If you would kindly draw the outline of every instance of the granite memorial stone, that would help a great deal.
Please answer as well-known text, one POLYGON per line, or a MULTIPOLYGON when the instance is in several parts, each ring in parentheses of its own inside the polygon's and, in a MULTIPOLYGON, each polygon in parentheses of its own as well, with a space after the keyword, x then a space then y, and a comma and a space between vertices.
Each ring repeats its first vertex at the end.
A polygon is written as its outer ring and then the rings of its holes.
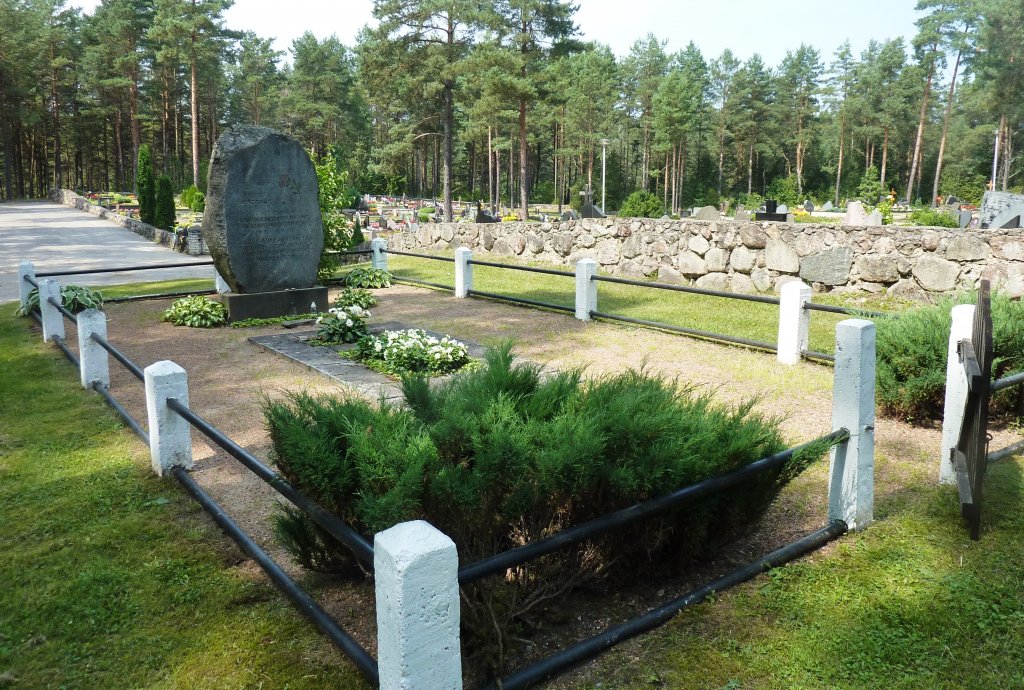
POLYGON ((261 316, 275 316, 306 312, 314 301, 320 309, 326 307, 326 288, 314 287, 324 239, 318 196, 318 184, 313 164, 298 141, 268 128, 237 125, 218 138, 211 157, 203 232, 216 268, 234 294, 224 296, 231 320, 261 316), (285 291, 295 294, 270 296, 285 291))

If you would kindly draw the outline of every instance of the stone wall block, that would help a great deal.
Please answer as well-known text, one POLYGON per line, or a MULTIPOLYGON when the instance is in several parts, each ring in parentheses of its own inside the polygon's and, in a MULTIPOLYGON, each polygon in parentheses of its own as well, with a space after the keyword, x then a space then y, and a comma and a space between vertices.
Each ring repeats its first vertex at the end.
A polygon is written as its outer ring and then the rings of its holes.
POLYGON ((837 246, 805 258, 799 270, 801 278, 807 282, 820 283, 831 286, 843 285, 848 281, 853 257, 853 251, 850 247, 837 246))
POLYGON ((974 235, 965 235, 956 236, 952 238, 947 245, 945 255, 947 260, 956 261, 976 261, 988 259, 991 254, 989 246, 985 241, 974 235))
POLYGON ((692 252, 685 251, 680 253, 676 259, 676 265, 679 271, 684 275, 691 277, 702 276, 708 272, 707 265, 703 258, 692 252))
POLYGON ((931 255, 927 255, 918 260, 912 271, 913 276, 921 287, 930 292, 943 292, 951 290, 956 286, 958 277, 960 273, 960 267, 953 262, 931 255))
POLYGON ((797 273, 800 269, 800 260, 796 250, 780 240, 772 238, 767 240, 765 250, 767 268, 784 273, 797 273))

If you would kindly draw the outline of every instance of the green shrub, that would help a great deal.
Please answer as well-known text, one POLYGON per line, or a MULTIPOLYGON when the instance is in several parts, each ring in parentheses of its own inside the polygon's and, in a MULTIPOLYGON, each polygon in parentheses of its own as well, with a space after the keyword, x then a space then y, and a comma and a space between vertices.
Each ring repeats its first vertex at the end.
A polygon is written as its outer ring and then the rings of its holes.
POLYGON ((360 219, 358 215, 356 215, 353 224, 352 236, 350 246, 354 247, 364 243, 366 241, 361 229, 360 219))
MULTIPOLYGON (((539 366, 515 363, 508 345, 488 351, 484 365, 432 388, 422 376, 403 379, 404 406, 382 403, 379 407, 354 397, 343 399, 295 394, 287 401, 266 402, 265 413, 279 468, 290 481, 367 536, 404 520, 425 519, 451 537, 458 546, 461 561, 470 562, 715 475, 731 471, 784 448, 776 420, 758 416, 750 402, 732 408, 715 402, 712 392, 636 371, 583 382, 579 369, 543 376, 539 366)), ((712 551, 721 541, 758 518, 784 485, 814 458, 801 453, 778 471, 763 474, 732 489, 564 550, 501 576, 463 587, 463 621, 468 660, 478 668, 499 668, 495 639, 526 623, 522 615, 529 608, 532 616, 578 583, 617 573, 635 576, 635 564, 643 561, 645 573, 712 551)), ((352 555, 334 541, 322 545, 355 568, 352 555)))
POLYGON ((866 170, 862 177, 857 190, 857 198, 869 205, 874 206, 878 204, 884 192, 884 186, 880 178, 880 174, 878 168, 871 164, 866 170))
POLYGON ((347 273, 342 281, 344 285, 350 287, 369 289, 375 289, 391 287, 391 275, 386 270, 364 267, 360 267, 352 270, 347 273))
POLYGON ((356 359, 383 373, 399 377, 415 374, 435 376, 457 371, 470 361, 467 346, 463 343, 448 337, 438 338, 431 336, 421 329, 407 329, 395 331, 388 331, 375 335, 368 335, 359 340, 356 350, 356 359))
POLYGON ((370 309, 376 305, 377 301, 373 294, 366 289, 345 287, 333 301, 333 307, 343 308, 354 305, 366 309, 370 309))
POLYGON ((418 210, 417 217, 418 223, 424 224, 432 222, 431 216, 437 211, 434 207, 424 207, 418 210))
POLYGON ((170 178, 166 175, 162 175, 157 179, 156 206, 154 220, 153 224, 158 228, 166 230, 173 230, 176 219, 176 213, 172 185, 170 178))
POLYGON ((155 225, 156 202, 156 188, 149 144, 142 144, 139 149, 137 157, 137 193, 141 222, 151 225, 155 225))
POLYGON ((913 210, 909 215, 909 220, 917 225, 924 226, 934 227, 959 228, 959 220, 955 214, 936 209, 926 208, 913 210))
POLYGON ((203 212, 205 207, 205 195, 194 185, 192 185, 181 192, 181 204, 193 211, 199 213, 203 212))
MULTIPOLYGON (((63 306, 74 314, 86 309, 102 309, 103 301, 102 293, 83 286, 73 285, 66 285, 61 287, 61 301, 63 306)), ((23 309, 20 305, 16 311, 16 315, 26 316, 30 313, 39 309, 39 299, 38 290, 34 288, 28 293, 27 303, 23 309)))
POLYGON ((177 300, 164 313, 161 319, 171 323, 176 326, 187 326, 199 328, 210 328, 225 324, 227 319, 227 310, 223 304, 200 295, 191 295, 177 300))
POLYGON ((657 218, 664 215, 664 207, 661 200, 653 194, 643 191, 636 191, 629 195, 622 204, 618 212, 618 217, 636 217, 657 218))
MULTIPOLYGON (((881 412, 917 423, 941 420, 943 412, 946 360, 951 319, 950 310, 956 303, 973 303, 974 296, 964 295, 956 299, 947 298, 935 305, 910 310, 895 318, 879 319, 876 323, 876 350, 877 354, 876 385, 879 408, 881 412)), ((999 378, 1024 369, 1024 304, 997 293, 992 298, 993 332, 993 378, 999 378)), ((1009 391, 994 396, 991 409, 997 413, 1008 413, 1015 400, 1014 394, 1009 391)))

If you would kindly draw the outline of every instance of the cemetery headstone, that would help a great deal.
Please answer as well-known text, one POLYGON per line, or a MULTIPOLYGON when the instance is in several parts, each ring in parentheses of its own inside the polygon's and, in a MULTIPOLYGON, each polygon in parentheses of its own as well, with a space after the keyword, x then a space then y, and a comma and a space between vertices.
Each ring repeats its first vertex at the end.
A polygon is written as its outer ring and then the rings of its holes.
POLYGON ((699 220, 720 220, 720 214, 717 208, 713 206, 705 206, 697 210, 693 216, 694 219, 699 220))
POLYGON ((592 200, 592 189, 588 183, 584 189, 580 191, 580 195, 584 197, 581 206, 581 216, 584 218, 604 218, 605 216, 602 210, 594 206, 592 200))
POLYGON ((805 201, 804 206, 805 211, 810 214, 813 214, 815 207, 812 201, 808 199, 805 201))
POLYGON ((560 219, 561 221, 578 220, 579 218, 575 210, 569 209, 561 215, 560 219))
POLYGON ((784 204, 779 204, 777 208, 776 212, 780 214, 785 214, 789 213, 788 205, 784 204))
POLYGON ((751 214, 746 210, 742 204, 737 206, 737 208, 734 217, 735 221, 748 221, 752 219, 751 214))
POLYGON ((963 229, 967 228, 970 224, 973 217, 972 212, 964 210, 959 211, 959 227, 963 229))
POLYGON ((846 214, 844 218, 844 225, 859 226, 864 226, 869 224, 867 215, 863 206, 863 203, 858 200, 849 202, 847 206, 846 214))
POLYGON ((780 206, 776 200, 768 198, 765 202, 763 211, 759 210, 754 217, 756 221, 771 221, 786 222, 788 219, 787 209, 784 205, 780 206))
POLYGON ((490 214, 483 210, 480 202, 477 202, 477 210, 475 222, 480 223, 494 223, 499 222, 499 219, 490 215, 490 214))
POLYGON ((997 192, 986 191, 983 196, 981 209, 979 213, 980 228, 1001 228, 996 224, 997 218, 1004 224, 1011 219, 1024 213, 1024 195, 1007 192, 997 192))
POLYGON ((303 147, 297 140, 267 128, 237 125, 223 133, 216 143, 211 157, 202 232, 217 270, 233 292, 221 296, 227 308, 229 320, 272 317, 307 312, 311 303, 327 308, 327 291, 325 287, 315 285, 320 255, 323 247, 323 230, 318 198, 318 182, 313 164, 303 147))
POLYGON ((1012 207, 1005 210, 992 221, 989 226, 990 229, 1012 229, 1021 227, 1021 218, 1024 213, 1024 205, 1017 207, 1012 207))
POLYGON ((826 201, 822 207, 821 211, 826 212, 830 212, 834 210, 834 207, 831 201, 826 201))
POLYGON ((883 219, 881 211, 877 209, 875 209, 868 215, 866 225, 874 227, 883 225, 883 219))

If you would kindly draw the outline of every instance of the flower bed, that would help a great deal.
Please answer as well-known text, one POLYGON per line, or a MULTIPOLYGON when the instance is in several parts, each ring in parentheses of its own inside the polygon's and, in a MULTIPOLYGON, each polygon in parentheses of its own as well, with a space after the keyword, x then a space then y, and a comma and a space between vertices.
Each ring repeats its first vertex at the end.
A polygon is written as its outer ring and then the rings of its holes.
POLYGON ((470 361, 468 348, 466 344, 446 336, 439 338, 432 336, 420 329, 393 330, 374 335, 369 335, 359 340, 353 358, 379 372, 398 377, 411 374, 441 375, 459 370, 470 361))
POLYGON ((367 335, 366 320, 372 316, 370 312, 357 305, 353 304, 345 307, 333 307, 328 310, 328 314, 317 318, 316 322, 318 326, 316 341, 321 344, 352 343, 367 335))

